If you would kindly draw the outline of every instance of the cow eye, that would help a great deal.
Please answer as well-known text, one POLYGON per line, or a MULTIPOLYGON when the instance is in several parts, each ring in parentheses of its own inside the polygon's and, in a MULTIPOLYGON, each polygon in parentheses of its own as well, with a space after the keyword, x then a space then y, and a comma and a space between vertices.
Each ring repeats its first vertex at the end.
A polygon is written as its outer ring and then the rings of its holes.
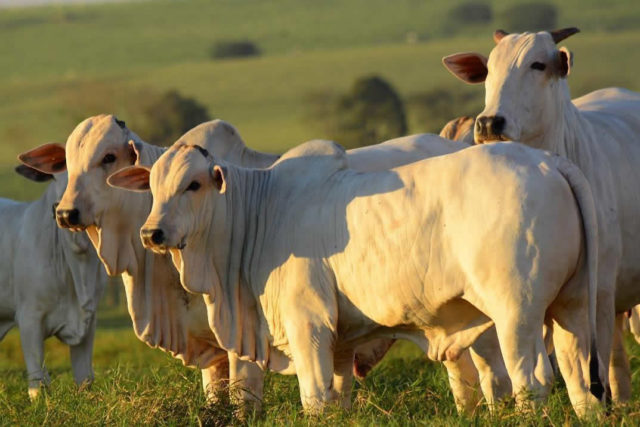
POLYGON ((199 182, 195 181, 192 181, 187 188, 186 191, 197 191, 200 187, 201 186, 199 182))
POLYGON ((546 68, 546 64, 539 62, 535 62, 531 64, 531 68, 535 70, 544 71, 546 68))
POLYGON ((109 153, 104 156, 102 160, 102 164, 109 164, 115 162, 116 158, 117 157, 113 154, 109 153))

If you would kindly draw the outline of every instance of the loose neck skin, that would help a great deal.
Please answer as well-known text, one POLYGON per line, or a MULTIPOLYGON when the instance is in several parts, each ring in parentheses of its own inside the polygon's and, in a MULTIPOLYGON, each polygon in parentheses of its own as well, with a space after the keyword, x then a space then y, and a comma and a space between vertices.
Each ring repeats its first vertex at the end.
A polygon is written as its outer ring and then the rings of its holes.
POLYGON ((553 115, 549 121, 550 124, 541 135, 535 138, 528 145, 535 146, 578 162, 581 157, 581 152, 585 150, 590 138, 590 126, 573 103, 570 96, 568 85, 566 79, 563 79, 559 82, 558 107, 557 113, 553 115))
POLYGON ((259 279, 252 276, 251 268, 260 252, 260 245, 265 237, 268 218, 261 202, 268 185, 268 171, 227 167, 227 188, 224 194, 210 194, 205 202, 211 209, 206 209, 199 221, 204 225, 202 233, 189 240, 184 250, 174 253, 174 260, 180 269, 183 286, 192 292, 204 294, 209 316, 209 323, 222 347, 246 356, 263 364, 268 361, 268 347, 265 336, 261 338, 257 302, 252 289, 259 284, 259 279), (232 320, 243 319, 239 323, 232 320))

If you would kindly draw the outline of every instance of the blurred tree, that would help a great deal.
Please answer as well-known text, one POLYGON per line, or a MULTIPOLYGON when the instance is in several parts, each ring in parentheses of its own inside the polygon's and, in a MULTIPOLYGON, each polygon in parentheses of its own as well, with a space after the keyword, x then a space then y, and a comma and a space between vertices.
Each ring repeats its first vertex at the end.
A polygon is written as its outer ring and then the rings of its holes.
POLYGON ((429 91, 414 94, 408 98, 406 102, 408 113, 411 119, 413 132, 422 132, 439 133, 443 126, 450 120, 459 116, 466 115, 475 117, 483 108, 483 99, 482 95, 483 87, 473 88, 444 88, 440 87, 429 91))
POLYGON ((357 79, 349 92, 339 97, 334 105, 329 124, 331 137, 346 148, 351 148, 369 145, 406 134, 407 128, 405 113, 402 101, 391 85, 379 76, 367 76, 357 79))
POLYGON ((500 15, 500 27, 510 32, 536 31, 556 29, 557 21, 557 11, 554 5, 547 3, 526 3, 522 4, 515 4, 504 9, 500 15))
POLYGON ((450 9, 448 16, 449 23, 458 26, 466 26, 472 24, 478 24, 487 23, 492 20, 492 10, 489 4, 481 2, 471 1, 473 2, 468 2, 459 4, 450 9))
POLYGON ((256 56, 260 55, 260 49, 252 42, 247 40, 239 41, 228 40, 226 41, 218 41, 214 42, 211 48, 210 53, 211 58, 216 59, 227 58, 256 56))
POLYGON ((150 100, 143 104, 138 111, 133 112, 134 116, 132 122, 135 130, 145 141, 159 145, 166 146, 172 144, 183 134, 195 126, 211 119, 206 108, 195 100, 183 96, 174 89, 159 96, 150 96, 150 100))

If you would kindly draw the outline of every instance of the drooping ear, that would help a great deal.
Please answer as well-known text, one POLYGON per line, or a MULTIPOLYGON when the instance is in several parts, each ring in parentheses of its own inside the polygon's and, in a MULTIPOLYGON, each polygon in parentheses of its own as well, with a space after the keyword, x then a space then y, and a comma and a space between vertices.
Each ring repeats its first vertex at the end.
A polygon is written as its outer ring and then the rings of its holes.
POLYGON ((32 181, 39 182, 45 182, 50 180, 55 177, 51 174, 42 172, 24 164, 23 165, 19 165, 15 167, 15 171, 22 176, 32 181))
POLYGON ((143 166, 129 166, 118 171, 110 175, 107 179, 107 183, 113 187, 138 192, 145 192, 150 190, 149 181, 150 169, 143 166))
POLYGON ((577 28, 573 27, 569 27, 569 28, 560 29, 558 30, 550 31, 550 33, 553 39, 556 44, 565 39, 581 31, 577 28))
POLYGON ((558 52, 558 69, 560 77, 564 78, 570 74, 573 63, 573 53, 566 48, 565 47, 561 47, 558 52))
POLYGON ((213 182, 215 186, 218 190, 220 194, 224 194, 226 191, 226 167, 219 165, 214 165, 213 167, 212 174, 213 182))
POLYGON ((141 158, 142 144, 138 143, 133 140, 129 140, 128 142, 128 146, 132 165, 139 165, 140 160, 141 158))
POLYGON ((47 143, 19 155, 18 158, 22 163, 41 172, 49 174, 54 174, 66 170, 66 155, 65 148, 63 145, 55 143, 47 143))
POLYGON ((443 65, 454 75, 465 82, 471 84, 476 84, 484 82, 488 74, 487 63, 487 58, 480 54, 471 52, 467 52, 465 53, 458 53, 447 56, 442 59, 443 65))
POLYGON ((493 38, 494 41, 497 45, 505 36, 509 35, 509 33, 501 29, 497 29, 499 30, 494 31, 493 38))

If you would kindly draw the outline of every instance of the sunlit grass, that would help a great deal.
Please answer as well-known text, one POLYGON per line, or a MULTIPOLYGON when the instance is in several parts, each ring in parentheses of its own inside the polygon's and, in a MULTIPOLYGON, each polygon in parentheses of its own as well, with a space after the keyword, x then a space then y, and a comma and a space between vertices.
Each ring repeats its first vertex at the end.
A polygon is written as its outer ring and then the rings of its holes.
MULTIPOLYGON (((201 391, 200 374, 160 351, 151 349, 137 340, 128 326, 128 317, 122 313, 105 311, 99 319, 109 327, 99 327, 96 339, 94 365, 97 379, 90 390, 78 390, 72 380, 67 348, 53 339, 46 342, 46 363, 52 376, 52 383, 39 400, 30 403, 26 392, 27 384, 17 331, 12 331, 0 345, 0 424, 41 425, 101 425, 106 424, 129 425, 150 424, 173 425, 222 425, 248 423, 255 425, 291 424, 298 425, 446 425, 568 425, 577 424, 561 379, 557 383, 549 400, 535 410, 517 411, 508 401, 493 415, 482 405, 470 417, 457 414, 443 366, 427 360, 417 347, 405 342, 397 344, 378 367, 364 380, 355 384, 351 412, 331 407, 320 417, 307 417, 303 414, 295 376, 267 375, 262 413, 248 415, 244 421, 236 418, 238 408, 223 398, 218 404, 207 405, 201 391)), ((640 347, 629 338, 626 345, 630 350, 633 371, 634 398, 631 404, 614 410, 607 418, 590 420, 589 424, 636 425, 640 422, 640 404, 638 397, 640 386, 639 365, 640 347)))

